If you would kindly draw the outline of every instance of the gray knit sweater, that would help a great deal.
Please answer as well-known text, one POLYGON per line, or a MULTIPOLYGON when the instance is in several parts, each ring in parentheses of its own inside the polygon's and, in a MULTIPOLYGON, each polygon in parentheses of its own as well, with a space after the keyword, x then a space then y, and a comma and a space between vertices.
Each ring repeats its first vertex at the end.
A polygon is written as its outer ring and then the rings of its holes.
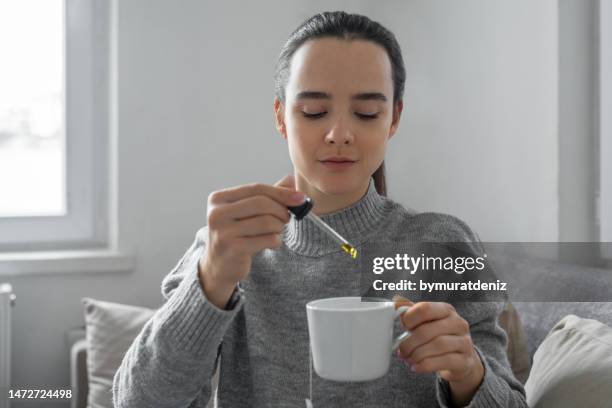
MULTIPOLYGON (((161 407, 205 407, 214 392, 210 382, 218 364, 217 406, 224 408, 253 407, 305 407, 304 401, 309 395, 309 354, 306 303, 314 299, 339 296, 359 296, 359 279, 346 254, 308 219, 297 221, 292 218, 283 231, 283 246, 274 250, 265 250, 254 256, 250 273, 239 286, 227 310, 221 310, 208 302, 198 279, 197 262, 202 255, 207 235, 206 227, 199 230, 193 244, 162 283, 162 294, 166 302, 145 325, 126 353, 114 378, 113 401, 116 408, 161 407)), ((389 199, 378 194, 371 179, 367 194, 353 206, 320 217, 360 250, 380 240, 400 243, 417 240, 475 242, 477 238, 464 223, 452 216, 436 213, 413 213, 389 199)), ((342 383, 325 380, 313 374, 313 407, 451 407, 448 383, 435 374, 416 374, 394 357, 389 372, 381 379, 359 383, 342 383)), ((512 375, 505 352, 506 334, 496 322, 503 303, 465 303, 455 309, 470 323, 472 339, 485 367, 484 379, 469 407, 527 407, 523 387, 512 375)))

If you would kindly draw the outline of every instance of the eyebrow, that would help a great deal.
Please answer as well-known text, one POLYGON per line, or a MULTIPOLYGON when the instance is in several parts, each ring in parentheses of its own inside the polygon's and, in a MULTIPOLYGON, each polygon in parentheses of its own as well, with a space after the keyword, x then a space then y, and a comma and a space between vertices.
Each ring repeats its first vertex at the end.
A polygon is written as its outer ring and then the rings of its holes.
MULTIPOLYGON (((387 97, 383 93, 377 92, 365 92, 361 93, 357 93, 350 98, 353 100, 377 100, 385 102, 387 101, 387 97)), ((327 93, 323 92, 313 91, 302 91, 297 94, 296 98, 297 100, 310 99, 331 99, 331 95, 327 93)))

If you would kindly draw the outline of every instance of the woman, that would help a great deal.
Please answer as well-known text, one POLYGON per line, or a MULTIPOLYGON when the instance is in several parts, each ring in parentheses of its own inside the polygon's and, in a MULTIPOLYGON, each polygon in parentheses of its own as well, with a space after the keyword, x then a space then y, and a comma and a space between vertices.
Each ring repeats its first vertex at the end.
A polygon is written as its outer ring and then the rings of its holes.
MULTIPOLYGON (((278 131, 287 142, 295 172, 274 185, 250 184, 213 192, 208 199, 207 227, 200 229, 192 246, 161 284, 166 303, 147 323, 126 354, 113 382, 115 407, 203 407, 212 395, 211 378, 219 365, 217 400, 220 407, 302 406, 308 394, 309 357, 305 305, 309 300, 337 296, 360 296, 358 281, 345 253, 307 219, 298 221, 288 215, 287 207, 302 204, 305 194, 315 201, 313 211, 359 249, 381 240, 476 241, 467 225, 452 216, 432 213, 414 214, 386 198, 384 158, 388 140, 395 134, 400 120, 405 73, 400 48, 392 33, 364 16, 335 12, 315 15, 299 27, 284 46, 278 61, 274 107, 278 131)), ((414 333, 402 345, 386 377, 366 383, 337 383, 314 377, 313 406, 422 407, 440 406, 526 407, 523 388, 511 374, 505 354, 505 334, 495 321, 502 307, 491 303, 465 305, 460 309, 443 302, 418 302, 401 316, 403 325, 414 333)), ((407 300, 398 300, 396 306, 412 303, 407 300)))

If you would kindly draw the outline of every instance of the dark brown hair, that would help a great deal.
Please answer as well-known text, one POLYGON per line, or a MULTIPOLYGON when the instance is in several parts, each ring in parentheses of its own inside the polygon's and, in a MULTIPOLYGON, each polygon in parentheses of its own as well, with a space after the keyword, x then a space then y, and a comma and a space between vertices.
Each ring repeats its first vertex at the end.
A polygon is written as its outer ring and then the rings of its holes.
MULTIPOLYGON (((308 40, 326 37, 333 37, 348 40, 358 39, 371 41, 381 46, 387 51, 392 67, 392 77, 394 88, 393 104, 394 106, 402 99, 405 80, 405 70, 400 47, 393 33, 377 22, 371 20, 363 15, 351 14, 341 11, 319 13, 313 16, 300 25, 291 35, 283 47, 279 56, 275 73, 275 90, 276 96, 283 104, 285 100, 285 88, 290 74, 289 69, 292 56, 301 45, 308 40)), ((381 195, 387 196, 384 160, 373 175, 377 192, 381 195)))

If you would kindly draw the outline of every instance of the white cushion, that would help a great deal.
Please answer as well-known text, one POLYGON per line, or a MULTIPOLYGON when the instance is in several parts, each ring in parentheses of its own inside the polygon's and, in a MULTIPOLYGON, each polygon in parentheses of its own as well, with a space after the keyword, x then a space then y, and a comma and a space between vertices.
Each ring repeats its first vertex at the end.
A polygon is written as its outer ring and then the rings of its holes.
POLYGON ((530 374, 525 386, 529 407, 540 408, 610 407, 612 399, 612 329, 596 320, 580 318, 574 315, 567 315, 553 327, 536 351, 530 374))
POLYGON ((124 355, 147 321, 151 318, 155 311, 151 309, 97 300, 89 298, 82 298, 85 314, 87 349, 87 366, 89 386, 88 403, 88 408, 112 408, 112 386, 114 374, 119 367, 124 355))

